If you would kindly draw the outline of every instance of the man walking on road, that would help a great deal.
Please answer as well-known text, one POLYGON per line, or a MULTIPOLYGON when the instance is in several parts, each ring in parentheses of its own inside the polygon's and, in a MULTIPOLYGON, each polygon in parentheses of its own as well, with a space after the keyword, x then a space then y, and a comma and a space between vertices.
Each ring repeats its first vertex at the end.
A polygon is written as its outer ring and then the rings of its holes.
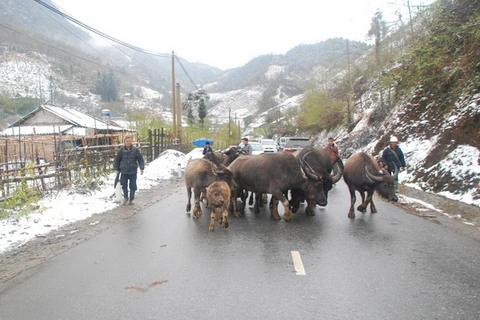
POLYGON ((143 176, 144 168, 144 159, 139 149, 131 144, 133 143, 131 136, 127 136, 124 141, 124 146, 119 149, 115 158, 114 169, 121 174, 120 181, 122 187, 124 199, 122 204, 133 204, 134 197, 137 186, 136 182, 137 178, 137 168, 140 167, 141 173, 143 176), (130 194, 127 193, 130 189, 130 194))
MULTIPOLYGON (((398 138, 394 136, 391 136, 390 141, 390 145, 384 149, 380 161, 384 169, 388 170, 391 176, 395 170, 401 171, 405 170, 406 165, 404 155, 402 151, 398 145, 398 138)), ((395 192, 398 192, 398 173, 395 177, 395 187, 394 185, 395 192)))

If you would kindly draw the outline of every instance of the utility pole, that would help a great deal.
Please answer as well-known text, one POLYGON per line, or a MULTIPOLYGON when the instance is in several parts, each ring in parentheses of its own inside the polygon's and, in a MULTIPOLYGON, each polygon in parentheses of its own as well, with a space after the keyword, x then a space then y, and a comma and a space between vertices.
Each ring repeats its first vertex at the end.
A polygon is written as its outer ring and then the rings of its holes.
POLYGON ((173 50, 172 52, 172 110, 173 130, 173 137, 175 140, 177 133, 177 118, 176 113, 177 115, 176 108, 176 92, 175 69, 175 54, 173 50))
POLYGON ((180 93, 180 83, 177 82, 176 85, 176 100, 175 98, 176 104, 176 112, 177 120, 176 118, 177 130, 177 138, 179 139, 179 143, 181 139, 182 121, 182 111, 180 93))
POLYGON ((228 126, 229 124, 228 131, 229 131, 228 134, 229 134, 228 143, 230 146, 231 142, 231 137, 232 133, 231 128, 231 109, 229 106, 229 110, 228 119, 229 119, 228 126))
POLYGON ((350 54, 349 45, 349 41, 348 39, 346 40, 347 52, 348 68, 349 86, 350 91, 347 98, 347 120, 348 128, 350 131, 352 123, 351 104, 353 96, 353 91, 352 78, 351 71, 350 54))

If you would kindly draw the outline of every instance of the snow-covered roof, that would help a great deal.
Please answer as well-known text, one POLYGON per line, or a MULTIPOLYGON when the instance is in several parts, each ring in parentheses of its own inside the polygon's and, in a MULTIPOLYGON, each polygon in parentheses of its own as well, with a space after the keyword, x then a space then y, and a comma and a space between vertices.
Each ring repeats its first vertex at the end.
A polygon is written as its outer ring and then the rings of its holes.
MULTIPOLYGON (((37 108, 9 126, 9 128, 18 127, 23 122, 27 119, 31 117, 37 112, 42 109, 47 111, 63 119, 68 122, 75 127, 90 128, 101 130, 122 131, 125 129, 116 125, 110 124, 100 119, 91 116, 70 108, 62 108, 54 106, 48 105, 42 105, 37 108)), ((22 129, 26 127, 21 127, 20 132, 22 134, 26 134, 22 129)), ((58 133, 58 129, 56 132, 58 133)))
POLYGON ((71 125, 60 125, 62 126, 54 125, 49 126, 29 126, 11 127, 4 130, 0 131, 0 135, 5 136, 31 135, 46 135, 58 133, 64 133, 75 126, 71 125))

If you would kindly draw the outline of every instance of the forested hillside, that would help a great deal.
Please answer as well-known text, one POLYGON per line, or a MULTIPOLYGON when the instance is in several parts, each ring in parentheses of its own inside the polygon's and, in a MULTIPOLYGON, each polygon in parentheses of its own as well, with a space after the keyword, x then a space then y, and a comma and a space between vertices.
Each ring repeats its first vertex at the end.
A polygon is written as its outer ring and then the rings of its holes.
POLYGON ((353 83, 347 92, 351 99, 339 99, 338 92, 345 92, 340 85, 327 90, 315 88, 308 93, 298 117, 297 125, 315 137, 320 145, 330 135, 336 136, 345 158, 357 150, 366 150, 378 156, 388 143, 390 135, 398 136, 406 152, 410 167, 404 181, 427 190, 456 198, 466 194, 470 203, 480 204, 479 184, 480 180, 480 49, 480 24, 479 0, 455 1, 441 0, 417 17, 413 31, 406 26, 389 35, 381 26, 385 23, 379 14, 372 21, 372 34, 375 38, 376 46, 369 59, 367 64, 356 64, 350 80, 346 75, 343 84, 353 83))

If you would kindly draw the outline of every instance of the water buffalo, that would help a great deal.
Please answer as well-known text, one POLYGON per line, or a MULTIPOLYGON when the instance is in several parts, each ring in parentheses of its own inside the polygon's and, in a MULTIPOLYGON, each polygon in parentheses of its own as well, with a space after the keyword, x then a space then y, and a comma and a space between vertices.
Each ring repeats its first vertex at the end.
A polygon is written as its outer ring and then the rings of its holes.
POLYGON ((196 218, 202 213, 200 206, 200 196, 207 186, 216 181, 225 181, 231 188, 233 185, 233 176, 231 171, 223 165, 217 166, 211 161, 204 159, 191 159, 187 164, 185 171, 185 180, 187 191, 188 202, 185 210, 190 213, 191 207, 191 200, 192 188, 194 193, 194 198, 195 204, 193 212, 193 217, 196 218))
MULTIPOLYGON (((354 205, 356 200, 355 191, 360 193, 363 203, 356 208, 361 212, 365 212, 369 202, 370 204, 371 213, 376 213, 377 211, 373 202, 373 194, 375 190, 383 197, 391 201, 399 201, 394 191, 394 185, 395 177, 390 176, 386 170, 381 170, 380 166, 373 157, 363 152, 361 152, 351 156, 346 162, 344 167, 343 178, 349 189, 351 200, 351 204, 348 215, 349 218, 355 218, 354 205), (367 196, 365 199, 365 192, 367 192, 367 196)), ((395 170, 395 175, 398 175, 398 170, 395 170)))
POLYGON ((226 228, 229 226, 228 217, 228 208, 230 201, 231 194, 231 190, 228 184, 224 181, 215 181, 207 187, 206 192, 206 197, 211 210, 209 230, 214 231, 215 220, 218 220, 222 226, 222 227, 226 228))
POLYGON ((215 162, 218 166, 220 162, 221 163, 226 166, 230 165, 239 155, 243 154, 242 150, 236 146, 231 146, 226 149, 227 150, 221 151, 217 151, 213 153, 208 153, 202 158, 215 162), (216 159, 211 156, 215 155, 216 159), (218 159, 218 162, 215 160, 218 159))
POLYGON ((233 174, 234 180, 237 186, 232 192, 232 199, 233 211, 236 216, 240 216, 236 203, 236 198, 239 190, 246 190, 257 193, 270 193, 274 199, 272 210, 272 216, 276 219, 280 219, 278 212, 278 201, 281 201, 284 207, 284 221, 291 221, 290 205, 288 200, 285 196, 289 190, 297 189, 302 191, 306 198, 320 204, 326 203, 322 177, 312 171, 304 161, 298 159, 290 153, 282 153, 276 153, 262 154, 253 156, 249 155, 241 156, 232 162, 229 168, 233 174))
MULTIPOLYGON (((298 159, 308 165, 312 171, 316 173, 322 178, 323 184, 323 191, 327 202, 328 200, 328 192, 332 189, 333 185, 341 179, 343 171, 343 163, 341 163, 341 159, 338 160, 340 164, 335 163, 336 167, 334 171, 334 162, 333 164, 329 153, 324 147, 313 147, 309 146, 294 154, 298 159)), ((291 198, 292 212, 294 213, 298 210, 300 203, 303 198, 303 194, 300 194, 300 190, 292 190, 292 200, 291 198)), ((306 214, 311 216, 315 214, 314 210, 315 202, 310 200, 311 201, 307 201, 306 214)))

